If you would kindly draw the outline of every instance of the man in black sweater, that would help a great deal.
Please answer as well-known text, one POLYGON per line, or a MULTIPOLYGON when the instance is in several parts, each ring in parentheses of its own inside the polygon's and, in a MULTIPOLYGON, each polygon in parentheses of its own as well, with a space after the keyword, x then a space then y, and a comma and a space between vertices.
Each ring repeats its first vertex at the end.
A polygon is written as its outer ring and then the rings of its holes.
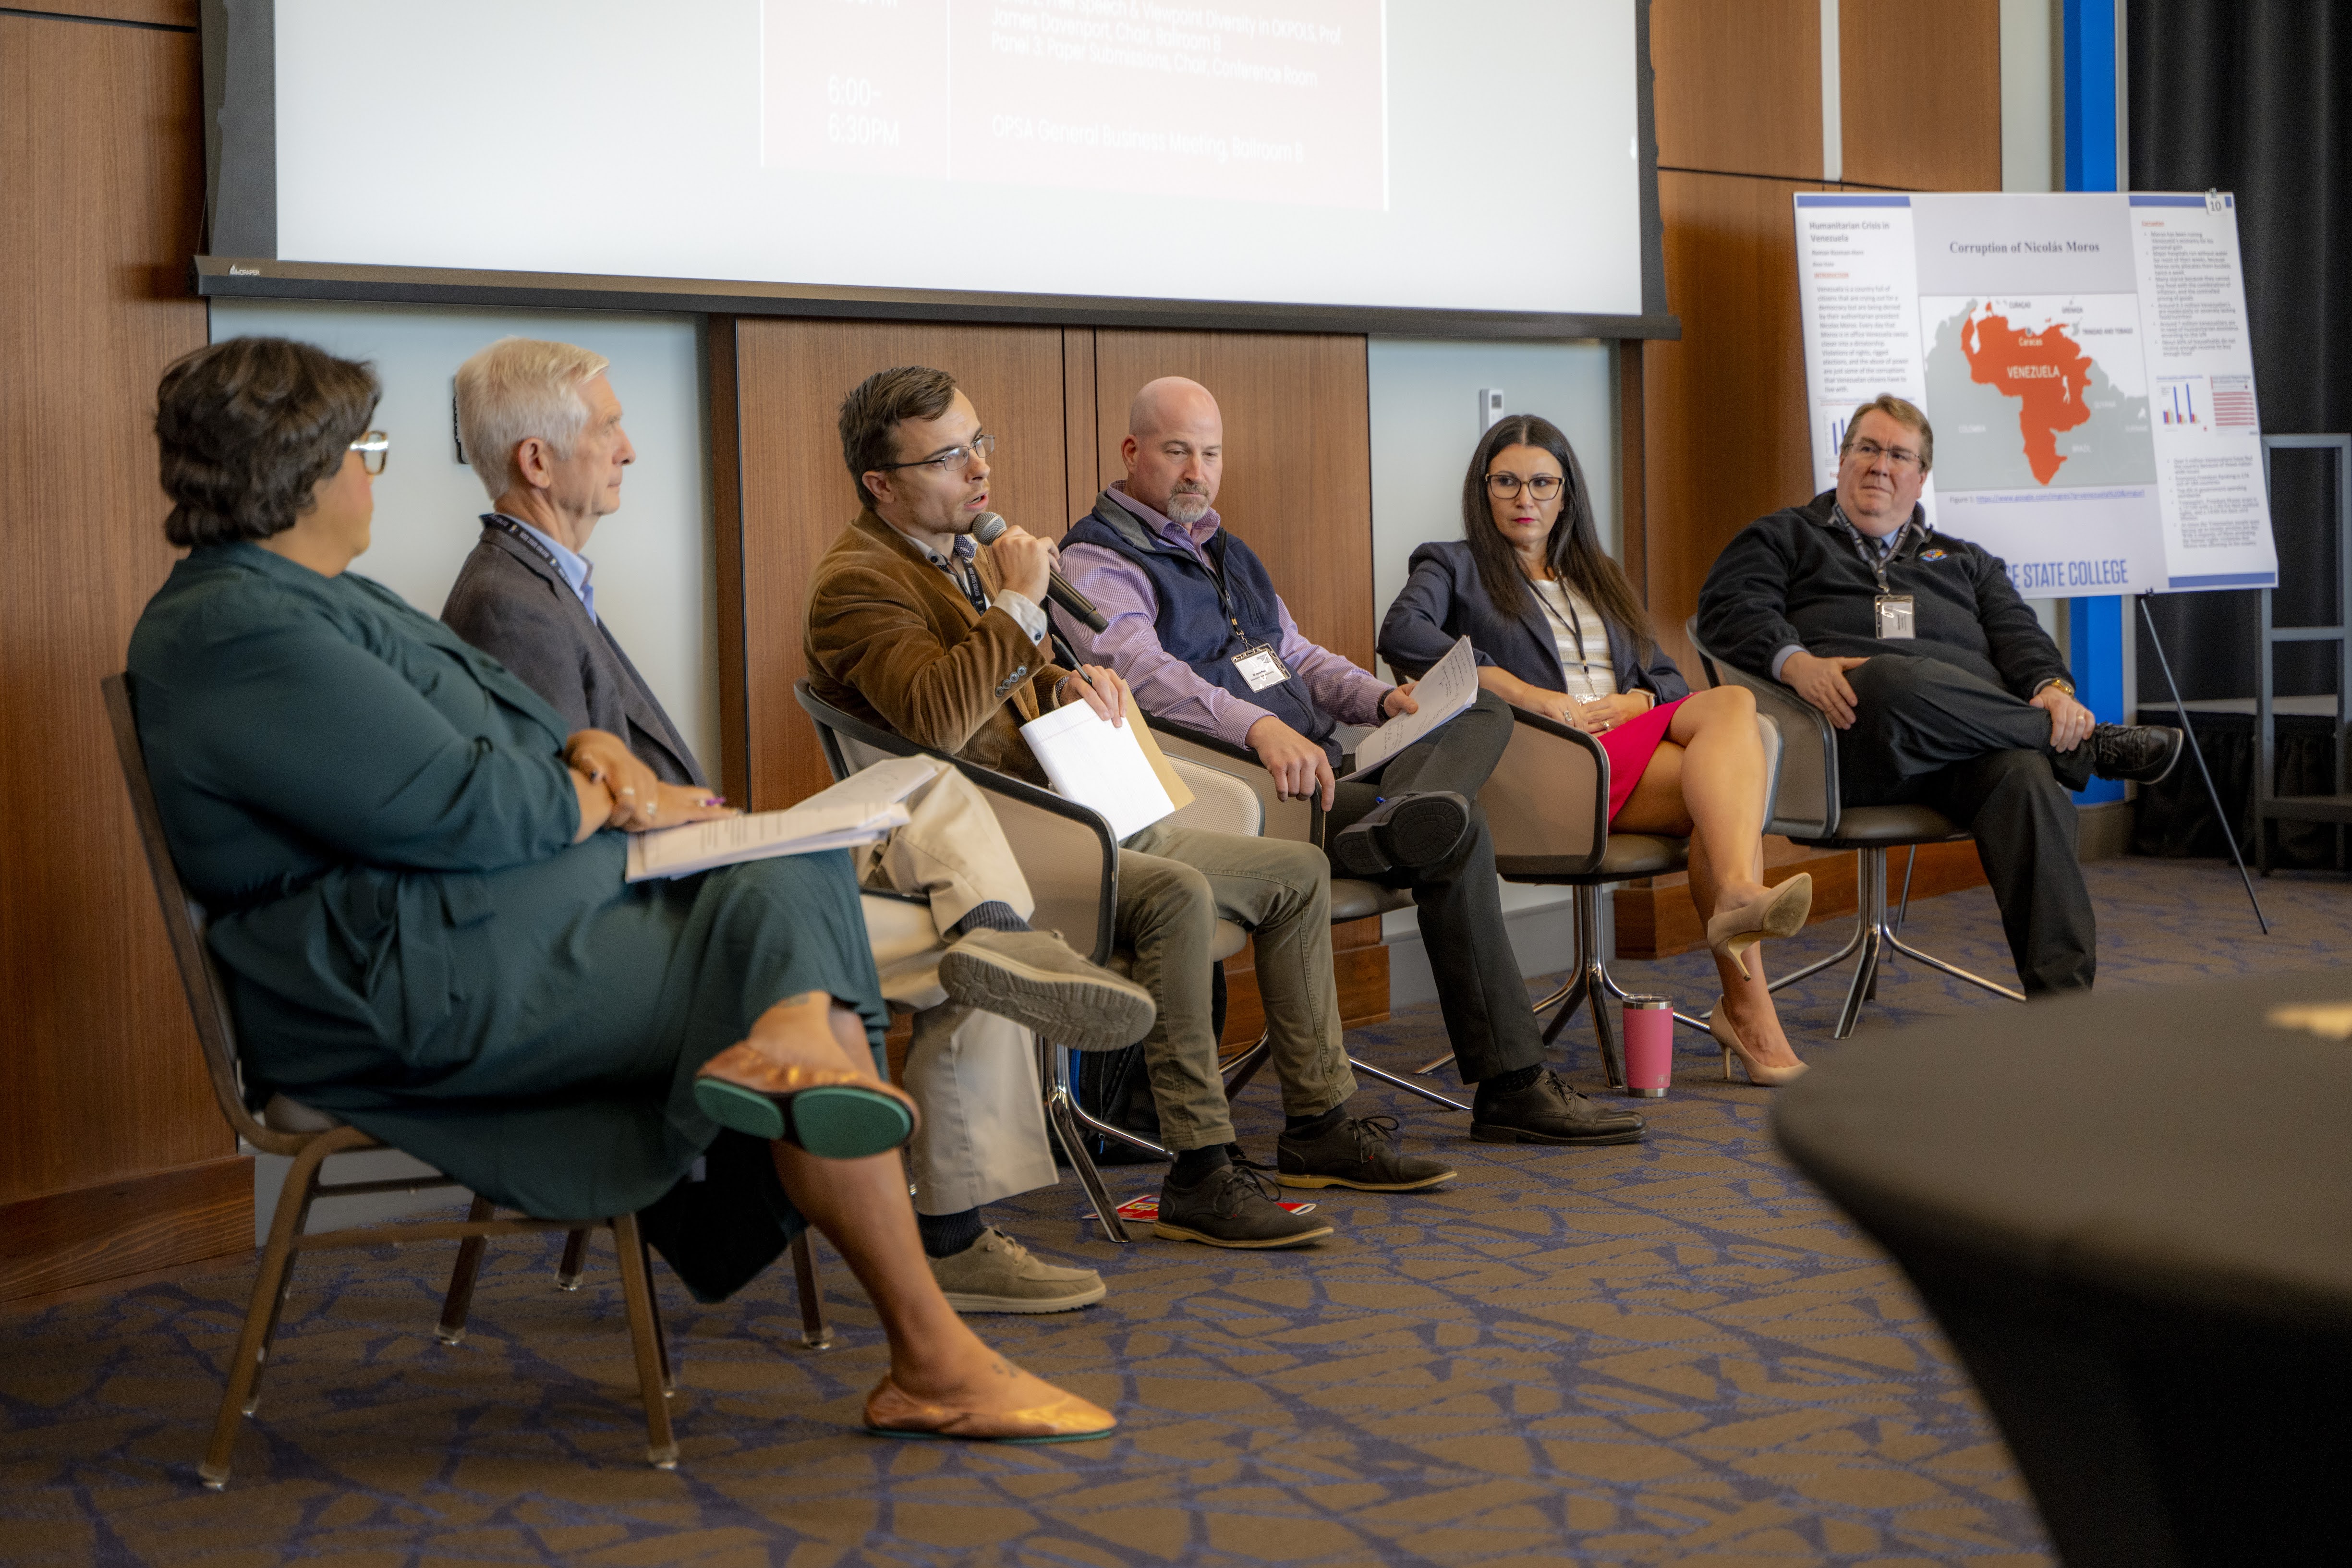
POLYGON ((1930 530, 1917 503, 1933 458, 1933 430, 1920 409, 1885 395, 1860 408, 1847 426, 1835 489, 1750 523, 1720 554, 1700 595, 1699 636, 1716 658, 1787 684, 1843 731, 1837 747, 1841 799, 1847 805, 1924 803, 1974 833, 2023 987, 2030 996, 2090 987, 2095 968, 2095 921, 2076 858, 2076 808, 2067 795, 2095 776, 2155 783, 2179 759, 2184 738, 2179 730, 2098 723, 2075 697, 2063 658, 2011 583, 2002 562, 1976 545, 1930 530))

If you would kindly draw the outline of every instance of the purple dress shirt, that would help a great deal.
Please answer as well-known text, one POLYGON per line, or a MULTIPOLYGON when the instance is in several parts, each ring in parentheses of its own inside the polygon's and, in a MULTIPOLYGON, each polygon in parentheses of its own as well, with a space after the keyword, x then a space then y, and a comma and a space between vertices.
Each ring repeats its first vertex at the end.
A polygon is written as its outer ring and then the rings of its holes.
MULTIPOLYGON (((1105 547, 1079 543, 1060 554, 1063 577, 1094 603, 1106 620, 1106 629, 1098 634, 1077 623, 1057 605, 1050 607, 1055 623, 1082 661, 1109 666, 1129 683, 1143 711, 1244 746, 1250 727, 1269 712, 1200 678, 1190 666, 1164 649, 1156 631, 1157 595, 1147 575, 1125 557, 1105 547)), ((1378 724, 1390 684, 1302 637, 1286 605, 1277 599, 1280 636, 1277 654, 1304 682, 1316 707, 1345 724, 1378 724)), ((1162 540, 1187 550, 1209 566, 1204 546, 1222 525, 1214 510, 1189 528, 1126 494, 1122 479, 1106 492, 1162 540)))

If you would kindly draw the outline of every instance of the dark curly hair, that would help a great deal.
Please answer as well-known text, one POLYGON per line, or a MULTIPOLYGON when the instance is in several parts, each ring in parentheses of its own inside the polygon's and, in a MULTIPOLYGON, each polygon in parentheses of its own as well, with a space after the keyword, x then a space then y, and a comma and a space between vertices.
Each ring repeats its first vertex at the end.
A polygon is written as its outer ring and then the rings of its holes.
POLYGON ((875 500, 863 482, 864 473, 887 466, 896 459, 896 427, 904 421, 934 419, 948 411, 958 385, 948 373, 924 366, 898 366, 871 374, 847 395, 839 410, 839 430, 845 461, 863 506, 871 507, 875 500))
POLYGON ((205 346, 172 363, 159 384, 156 422, 162 487, 174 503, 164 528, 171 543, 188 548, 268 538, 290 528, 309 506, 314 487, 338 470, 352 442, 366 432, 382 391, 372 365, 341 359, 310 344, 279 338, 241 337, 205 346))

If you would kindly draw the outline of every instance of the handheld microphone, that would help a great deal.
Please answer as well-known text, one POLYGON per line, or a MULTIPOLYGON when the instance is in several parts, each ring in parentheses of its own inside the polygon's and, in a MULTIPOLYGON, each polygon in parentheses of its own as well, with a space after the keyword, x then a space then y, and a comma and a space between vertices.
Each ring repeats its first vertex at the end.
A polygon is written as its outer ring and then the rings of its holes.
MULTIPOLYGON (((1051 570, 1046 596, 1091 630, 1097 632, 1107 629, 1107 621, 1092 602, 1068 584, 1056 570, 1051 570)), ((971 531, 973 538, 981 544, 991 544, 1010 526, 998 513, 985 512, 978 517, 971 531)))

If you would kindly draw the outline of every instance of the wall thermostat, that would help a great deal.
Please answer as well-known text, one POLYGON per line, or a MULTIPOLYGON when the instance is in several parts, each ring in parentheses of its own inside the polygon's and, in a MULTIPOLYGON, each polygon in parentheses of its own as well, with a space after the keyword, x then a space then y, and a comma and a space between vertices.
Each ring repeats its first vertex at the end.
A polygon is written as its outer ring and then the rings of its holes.
POLYGON ((1505 392, 1498 388, 1480 389, 1477 394, 1479 412, 1479 429, 1482 434, 1505 416, 1505 392))

